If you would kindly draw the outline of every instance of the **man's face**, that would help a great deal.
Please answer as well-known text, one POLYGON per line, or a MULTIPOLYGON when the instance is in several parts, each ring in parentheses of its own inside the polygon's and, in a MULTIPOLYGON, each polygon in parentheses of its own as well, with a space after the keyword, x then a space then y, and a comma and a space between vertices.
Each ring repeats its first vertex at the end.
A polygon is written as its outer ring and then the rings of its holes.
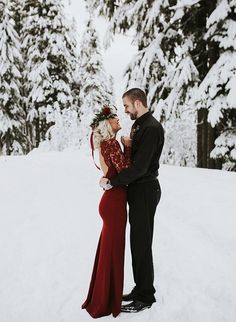
POLYGON ((135 101, 133 104, 132 102, 128 96, 124 96, 123 100, 123 104, 125 109, 125 113, 130 115, 128 116, 130 116, 131 120, 136 120, 137 118, 138 111, 137 110, 135 106, 135 101))

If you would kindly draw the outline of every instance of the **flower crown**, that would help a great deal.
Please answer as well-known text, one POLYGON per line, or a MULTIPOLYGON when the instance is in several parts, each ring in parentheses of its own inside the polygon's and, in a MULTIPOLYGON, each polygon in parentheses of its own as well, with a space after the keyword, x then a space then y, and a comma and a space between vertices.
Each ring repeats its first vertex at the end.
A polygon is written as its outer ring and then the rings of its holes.
POLYGON ((112 107, 108 105, 104 105, 101 111, 97 112, 94 117, 91 124, 90 125, 91 128, 94 129, 99 125, 99 121, 100 122, 107 119, 116 117, 117 115, 116 111, 118 110, 116 108, 113 104, 112 107))

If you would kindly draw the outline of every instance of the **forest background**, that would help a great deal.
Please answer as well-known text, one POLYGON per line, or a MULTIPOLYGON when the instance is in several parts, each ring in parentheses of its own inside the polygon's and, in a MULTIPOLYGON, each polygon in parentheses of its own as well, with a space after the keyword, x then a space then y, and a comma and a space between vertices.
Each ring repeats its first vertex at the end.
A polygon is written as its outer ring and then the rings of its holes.
POLYGON ((162 163, 185 166, 221 169, 232 171, 236 170, 236 6, 234 0, 126 0, 111 1, 107 0, 68 1, 50 0, 0 0, 0 155, 25 155, 35 148, 60 151, 73 147, 80 149, 83 145, 88 145, 89 125, 94 114, 104 104, 116 104, 121 117, 124 132, 128 133, 130 123, 124 115, 121 100, 122 91, 131 87, 139 87, 144 89, 148 96, 149 106, 154 115, 164 125, 166 137, 162 159, 162 163))

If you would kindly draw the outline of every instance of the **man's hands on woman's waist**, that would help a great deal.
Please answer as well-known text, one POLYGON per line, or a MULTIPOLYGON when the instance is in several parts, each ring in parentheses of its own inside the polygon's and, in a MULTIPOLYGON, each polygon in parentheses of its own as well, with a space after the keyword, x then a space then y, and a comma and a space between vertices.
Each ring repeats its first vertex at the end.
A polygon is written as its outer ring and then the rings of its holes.
POLYGON ((108 178, 102 177, 99 182, 100 187, 104 189, 105 190, 110 190, 112 187, 110 183, 110 180, 108 178))

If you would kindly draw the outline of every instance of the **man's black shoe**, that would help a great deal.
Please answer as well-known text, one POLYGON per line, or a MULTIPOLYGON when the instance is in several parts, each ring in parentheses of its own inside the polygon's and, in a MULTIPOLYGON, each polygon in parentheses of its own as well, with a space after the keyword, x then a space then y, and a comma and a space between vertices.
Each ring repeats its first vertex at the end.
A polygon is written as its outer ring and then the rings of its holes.
POLYGON ((122 297, 122 300, 124 301, 131 302, 129 301, 134 301, 135 300, 134 295, 132 292, 128 294, 124 294, 122 297))
POLYGON ((122 296, 122 300, 125 301, 130 302, 135 300, 135 291, 134 293, 135 288, 135 286, 129 294, 125 294, 122 296))
POLYGON ((132 303, 124 305, 121 306, 121 312, 132 313, 134 313, 139 312, 143 310, 148 309, 152 306, 152 303, 144 303, 140 301, 136 300, 135 299, 132 303))

